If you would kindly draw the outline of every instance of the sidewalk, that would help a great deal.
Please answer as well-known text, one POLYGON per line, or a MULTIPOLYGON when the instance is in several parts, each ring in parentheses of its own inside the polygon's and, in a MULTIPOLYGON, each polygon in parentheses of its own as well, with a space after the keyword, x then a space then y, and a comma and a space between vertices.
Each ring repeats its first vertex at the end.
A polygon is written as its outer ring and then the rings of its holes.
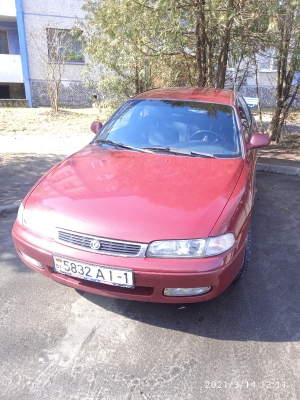
POLYGON ((300 176, 300 167, 295 167, 293 166, 274 164, 258 163, 257 166, 257 171, 263 171, 268 172, 279 173, 289 175, 296 175, 300 176))

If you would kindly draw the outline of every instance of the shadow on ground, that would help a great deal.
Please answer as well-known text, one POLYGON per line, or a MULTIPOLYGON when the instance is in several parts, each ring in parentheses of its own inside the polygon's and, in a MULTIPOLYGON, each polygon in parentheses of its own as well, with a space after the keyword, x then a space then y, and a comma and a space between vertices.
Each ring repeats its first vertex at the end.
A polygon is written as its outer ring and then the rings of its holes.
POLYGON ((294 341, 300 341, 300 324, 299 315, 300 311, 299 296, 300 275, 299 270, 300 248, 300 179, 296 177, 291 177, 275 174, 258 173, 258 191, 252 219, 253 241, 253 248, 251 266, 245 279, 229 287, 222 295, 215 299, 205 303, 173 305, 135 302, 112 299, 81 292, 82 296, 89 301, 114 313, 120 314, 128 318, 147 324, 220 340, 277 342, 294 341))
MULTIPOLYGON (((258 153, 259 157, 258 161, 262 163, 282 165, 292 167, 300 168, 300 135, 291 133, 285 132, 282 137, 279 143, 275 143, 273 142, 267 147, 260 149, 258 153)), ((293 126, 289 126, 289 128, 293 129, 293 126)))
POLYGON ((20 259, 15 249, 11 233, 13 225, 17 215, 16 213, 10 215, 4 216, 0 216, 0 260, 1 268, 0 273, 7 274, 7 271, 4 269, 8 266, 19 274, 22 273, 28 274, 29 273, 34 274, 34 271, 25 265, 20 259))
POLYGON ((0 155, 0 183, 1 193, 0 206, 12 204, 17 201, 22 200, 31 188, 37 181, 40 177, 61 160, 65 158, 64 156, 59 156, 52 154, 45 156, 34 154, 8 154, 0 155))

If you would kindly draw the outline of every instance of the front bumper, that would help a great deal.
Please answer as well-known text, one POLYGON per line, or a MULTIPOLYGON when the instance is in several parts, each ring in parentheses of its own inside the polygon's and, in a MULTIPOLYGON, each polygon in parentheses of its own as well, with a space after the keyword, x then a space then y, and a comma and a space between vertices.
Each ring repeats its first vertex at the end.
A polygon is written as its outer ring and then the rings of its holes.
POLYGON ((74 248, 45 238, 31 232, 16 221, 12 232, 14 243, 19 256, 25 264, 37 272, 60 283, 82 291, 90 292, 95 294, 124 299, 148 302, 175 303, 191 303, 209 300, 217 296, 227 288, 236 276, 243 263, 246 235, 240 235, 233 249, 219 256, 201 259, 170 259, 121 257, 98 254, 74 248), (88 263, 99 264, 105 266, 124 268, 129 268, 134 271, 135 289, 115 286, 83 280, 58 273, 54 269, 53 254, 88 263), (186 288, 203 287, 212 286, 211 291, 205 294, 189 297, 170 297, 163 294, 165 288, 173 288, 177 287, 186 288), (43 268, 37 267, 23 257, 22 253, 41 263, 43 268))

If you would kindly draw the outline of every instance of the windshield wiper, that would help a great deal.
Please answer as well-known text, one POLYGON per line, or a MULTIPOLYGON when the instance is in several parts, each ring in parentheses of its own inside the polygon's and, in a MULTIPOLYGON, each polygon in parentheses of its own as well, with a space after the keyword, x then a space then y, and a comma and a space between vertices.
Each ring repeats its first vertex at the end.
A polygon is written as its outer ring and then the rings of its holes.
POLYGON ((187 150, 189 149, 184 149, 169 147, 148 147, 142 149, 145 150, 155 152, 161 152, 177 154, 181 155, 194 156, 212 158, 218 158, 212 154, 204 153, 193 151, 187 150))
POLYGON ((98 139, 93 141, 92 140, 91 144, 96 144, 100 143, 101 144, 105 144, 110 145, 116 148, 123 148, 136 151, 152 153, 151 152, 146 149, 137 148, 132 146, 126 145, 122 143, 118 143, 111 140, 108 140, 98 139))
POLYGON ((120 143, 115 142, 111 140, 98 139, 91 142, 93 144, 99 144, 97 143, 110 145, 116 148, 123 148, 136 151, 149 153, 160 152, 170 153, 182 155, 193 156, 212 158, 216 158, 215 156, 211 154, 192 151, 185 149, 176 148, 170 147, 152 147, 138 148, 120 143))

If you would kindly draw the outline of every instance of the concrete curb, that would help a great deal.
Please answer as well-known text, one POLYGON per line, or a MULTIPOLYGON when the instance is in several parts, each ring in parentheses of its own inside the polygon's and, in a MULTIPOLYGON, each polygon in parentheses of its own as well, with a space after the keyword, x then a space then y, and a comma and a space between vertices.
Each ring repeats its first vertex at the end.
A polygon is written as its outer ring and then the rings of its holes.
POLYGON ((0 206, 0 217, 15 213, 16 212, 17 212, 19 207, 21 203, 21 201, 18 201, 14 203, 9 205, 0 206))
MULTIPOLYGON (((257 171, 271 172, 276 173, 286 174, 287 175, 300 176, 300 168, 296 167, 285 166, 279 165, 266 164, 262 163, 258 163, 257 166, 257 171)), ((8 215, 17 212, 19 207, 22 201, 18 201, 10 205, 0 206, 0 217, 8 215)))
POLYGON ((289 175, 300 176, 300 168, 298 167, 294 167, 279 165, 268 164, 258 163, 257 166, 257 171, 263 171, 268 172, 279 173, 289 175))

